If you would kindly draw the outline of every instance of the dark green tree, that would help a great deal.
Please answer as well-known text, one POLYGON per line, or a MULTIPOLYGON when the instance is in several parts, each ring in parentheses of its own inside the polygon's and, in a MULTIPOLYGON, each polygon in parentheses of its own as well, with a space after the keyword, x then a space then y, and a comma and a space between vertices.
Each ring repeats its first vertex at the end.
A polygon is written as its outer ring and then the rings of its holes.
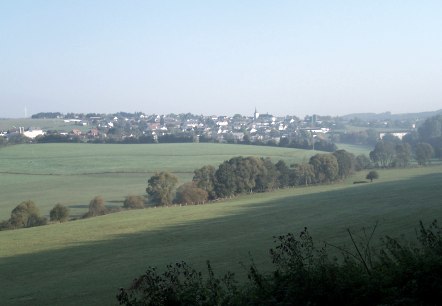
POLYGON ((51 209, 50 214, 50 221, 54 221, 63 222, 67 221, 69 216, 69 208, 66 207, 58 203, 51 209))
POLYGON ((377 171, 373 170, 371 171, 366 175, 366 179, 369 179, 372 183, 373 179, 378 179, 379 177, 379 175, 377 171))
POLYGON ((274 189, 278 187, 278 172, 275 165, 271 161, 269 158, 261 159, 261 165, 260 170, 257 175, 255 181, 255 191, 262 192, 274 189))
POLYGON ((275 165, 277 172, 278 170, 278 175, 277 180, 279 189, 280 188, 284 188, 290 185, 290 169, 287 165, 283 160, 279 160, 275 165))
POLYGON ((344 179, 354 172, 355 166, 355 158, 353 154, 348 152, 344 150, 338 150, 333 153, 333 154, 336 158, 338 163, 338 176, 340 179, 344 179))
POLYGON ((392 166, 392 164, 394 160, 396 151, 394 142, 381 140, 376 143, 374 150, 370 152, 370 158, 376 166, 384 168, 392 166))
POLYGON ((146 189, 146 191, 150 197, 153 203, 159 205, 168 205, 172 204, 172 199, 173 201, 175 189, 178 182, 177 177, 172 174, 168 172, 160 172, 152 176, 148 181, 148 186, 146 189))
POLYGON ((234 167, 227 161, 225 161, 219 166, 215 173, 215 190, 217 197, 223 198, 224 197, 229 197, 234 195, 237 188, 236 184, 235 171, 234 167))
POLYGON ((216 171, 214 167, 210 165, 206 165, 201 168, 194 171, 194 173, 193 182, 197 185, 195 186, 204 190, 208 193, 210 199, 212 199, 216 198, 215 187, 215 173, 216 171))
POLYGON ((315 175, 315 181, 319 183, 327 183, 335 181, 338 177, 339 171, 339 166, 336 157, 332 154, 316 154, 310 158, 309 162, 313 167, 315 175))
POLYGON ((294 165, 293 169, 290 176, 290 185, 293 186, 299 185, 303 185, 307 186, 315 181, 315 173, 314 169, 312 165, 308 163, 301 163, 303 164, 298 164, 294 165))

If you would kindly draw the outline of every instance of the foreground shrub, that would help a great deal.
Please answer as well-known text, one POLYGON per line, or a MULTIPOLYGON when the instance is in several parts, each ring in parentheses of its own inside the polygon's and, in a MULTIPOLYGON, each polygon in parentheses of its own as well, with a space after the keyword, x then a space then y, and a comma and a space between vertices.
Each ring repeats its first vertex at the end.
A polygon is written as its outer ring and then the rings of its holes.
POLYGON ((299 235, 289 234, 275 237, 276 245, 270 252, 274 268, 273 272, 263 275, 253 263, 249 267, 248 282, 239 286, 231 272, 217 278, 208 263, 208 277, 203 277, 202 274, 183 262, 167 266, 166 271, 160 274, 155 268, 149 268, 145 274, 134 280, 130 288, 126 289, 121 288, 117 296, 118 303, 126 305, 438 305, 442 299, 442 230, 435 220, 427 229, 421 223, 417 243, 405 243, 387 236, 382 241, 382 246, 375 251, 370 244, 374 231, 366 235, 364 240, 356 241, 349 229, 348 232, 354 249, 348 250, 327 244, 321 248, 317 248, 307 230, 302 231, 299 235), (327 248, 331 246, 337 248, 342 252, 342 260, 329 259, 327 248))
POLYGON ((58 203, 54 207, 50 212, 50 221, 54 221, 63 222, 67 221, 69 216, 69 209, 66 207, 58 203))

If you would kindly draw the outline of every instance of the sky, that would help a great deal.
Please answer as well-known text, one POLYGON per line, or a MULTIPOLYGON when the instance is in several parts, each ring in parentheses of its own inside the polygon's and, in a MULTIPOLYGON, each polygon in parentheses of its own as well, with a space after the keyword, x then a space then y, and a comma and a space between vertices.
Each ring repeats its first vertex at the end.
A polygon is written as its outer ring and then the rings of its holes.
POLYGON ((22 117, 40 112, 85 113, 143 112, 148 114, 189 113, 211 115, 252 115, 256 107, 260 113, 303 116, 308 114, 339 115, 360 112, 385 112, 402 113, 438 110, 442 108, 442 1, 408 0, 290 1, 233 0, 206 1, 68 0, 0 0, 0 118, 22 117))

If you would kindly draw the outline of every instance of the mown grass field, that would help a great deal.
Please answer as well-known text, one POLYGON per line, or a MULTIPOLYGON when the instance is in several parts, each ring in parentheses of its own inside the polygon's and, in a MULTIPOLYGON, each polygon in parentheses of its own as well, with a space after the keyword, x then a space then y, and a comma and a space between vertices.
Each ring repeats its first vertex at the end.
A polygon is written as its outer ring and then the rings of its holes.
POLYGON ((126 286, 148 266, 164 267, 168 263, 184 260, 202 269, 208 258, 217 272, 232 270, 244 278, 245 272, 239 262, 249 263, 249 251, 259 267, 269 268, 268 250, 272 245, 273 235, 300 231, 306 225, 317 242, 325 240, 339 245, 348 244, 345 229, 350 226, 355 232, 363 226, 371 226, 379 221, 377 236, 405 234, 412 237, 420 219, 426 222, 442 217, 442 187, 442 166, 380 171, 380 179, 372 184, 353 185, 351 181, 361 179, 365 173, 361 173, 339 184, 296 188, 239 197, 228 201, 205 205, 147 209, 123 212, 89 219, 20 230, 0 232, 0 273, 2 280, 0 300, 2 305, 115 305, 115 295, 119 287, 126 286))
POLYGON ((23 118, 19 119, 0 119, 0 131, 3 130, 5 131, 11 129, 20 127, 37 129, 50 130, 56 130, 69 132, 73 129, 78 129, 84 131, 86 131, 92 127, 88 126, 77 125, 71 122, 66 122, 62 119, 40 119, 23 118))
POLYGON ((107 145, 87 144, 40 144, 11 146, 0 148, 0 187, 2 194, 0 201, 0 219, 7 219, 12 209, 24 200, 33 200, 40 209, 42 214, 48 215, 49 211, 57 202, 70 207, 72 215, 80 215, 86 212, 89 201, 95 196, 102 195, 109 205, 121 206, 125 196, 131 194, 140 195, 145 193, 148 178, 157 171, 170 171, 179 177, 181 183, 191 180, 195 169, 210 164, 215 166, 234 156, 246 156, 269 157, 275 161, 282 159, 288 163, 301 162, 317 152, 295 149, 272 147, 218 144, 188 144, 107 145))

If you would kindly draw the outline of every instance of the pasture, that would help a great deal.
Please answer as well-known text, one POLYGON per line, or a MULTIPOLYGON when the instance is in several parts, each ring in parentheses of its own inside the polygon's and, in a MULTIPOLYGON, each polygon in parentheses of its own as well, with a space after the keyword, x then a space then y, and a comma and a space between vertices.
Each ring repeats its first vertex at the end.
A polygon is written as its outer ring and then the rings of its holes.
POLYGON ((228 201, 196 206, 157 208, 123 212, 94 218, 34 228, 0 232, 0 273, 2 277, 2 305, 115 305, 115 295, 119 287, 126 286, 148 266, 162 267, 166 264, 184 260, 202 270, 206 259, 210 260, 217 273, 232 270, 242 277, 246 274, 239 262, 249 263, 249 251, 258 266, 264 269, 269 267, 268 249, 272 246, 272 236, 289 232, 298 232, 306 225, 317 242, 325 240, 338 245, 348 244, 345 229, 350 226, 355 232, 363 226, 369 227, 379 222, 377 236, 405 234, 412 237, 420 219, 427 223, 433 219, 442 217, 441 196, 442 166, 389 170, 380 171, 380 180, 370 184, 353 185, 352 180, 362 179, 364 172, 339 184, 294 188, 267 193, 242 196, 228 201))
POLYGON ((40 119, 22 118, 19 119, 0 119, 0 131, 4 130, 5 131, 11 129, 20 127, 36 129, 42 129, 46 131, 49 130, 55 130, 69 132, 73 129, 78 129, 84 131, 86 131, 92 127, 80 125, 70 122, 66 122, 62 119, 40 119))
POLYGON ((174 173, 182 183, 191 180, 194 170, 208 164, 216 166, 234 156, 246 156, 269 157, 275 161, 282 159, 288 163, 301 162, 317 152, 296 149, 272 147, 202 143, 189 143, 185 144, 160 144, 132 145, 108 144, 104 145, 94 144, 43 144, 21 145, 0 148, 0 187, 2 191, 0 202, 0 220, 7 219, 12 209, 24 200, 34 200, 43 215, 48 215, 50 209, 58 202, 70 208, 71 215, 78 216, 86 212, 89 202, 94 196, 102 195, 110 206, 121 206, 125 196, 130 194, 139 195, 145 194, 148 178, 157 171, 168 171, 174 173))

